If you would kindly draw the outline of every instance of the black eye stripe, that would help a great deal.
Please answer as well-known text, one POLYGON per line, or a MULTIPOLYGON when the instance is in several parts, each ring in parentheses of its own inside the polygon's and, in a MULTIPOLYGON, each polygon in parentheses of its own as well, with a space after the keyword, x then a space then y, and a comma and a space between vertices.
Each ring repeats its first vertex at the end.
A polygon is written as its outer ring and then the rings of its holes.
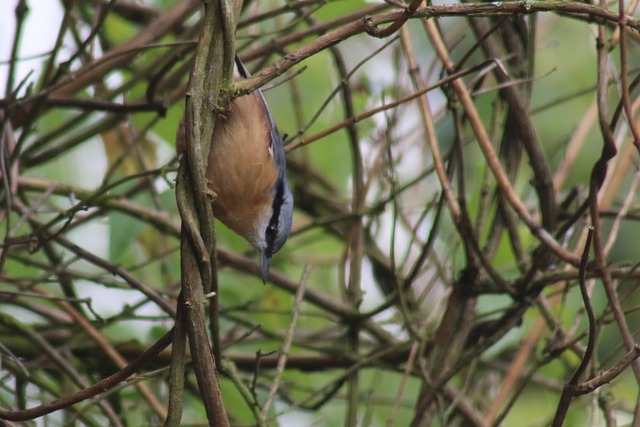
POLYGON ((269 254, 273 253, 278 229, 280 212, 283 201, 284 191, 284 182, 279 176, 276 188, 276 193, 273 200, 272 207, 272 215, 266 230, 265 231, 265 237, 267 246, 266 250, 269 254))

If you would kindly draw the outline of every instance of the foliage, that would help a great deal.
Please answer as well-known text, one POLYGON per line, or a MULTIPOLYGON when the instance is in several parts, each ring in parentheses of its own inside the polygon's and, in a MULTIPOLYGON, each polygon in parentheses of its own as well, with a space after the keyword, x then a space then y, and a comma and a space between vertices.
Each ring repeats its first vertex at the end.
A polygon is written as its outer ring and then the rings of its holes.
MULTIPOLYGON (((638 296, 637 200, 639 132, 636 119, 639 21, 617 11, 636 6, 555 1, 423 5, 419 2, 272 1, 245 1, 237 27, 235 46, 254 76, 233 86, 239 92, 262 87, 281 132, 287 135, 288 171, 296 202, 293 232, 286 246, 274 256, 269 284, 262 286, 255 254, 246 242, 222 226, 216 226, 217 293, 207 296, 212 340, 222 401, 231 425, 597 425, 638 422, 639 347, 635 343, 638 296)), ((202 382, 200 355, 187 348, 190 364, 176 356, 183 325, 173 326, 182 301, 181 231, 174 187, 178 168, 175 141, 200 34, 209 34, 198 1, 130 1, 52 2, 45 50, 30 58, 34 20, 43 8, 15 0, 14 34, 2 33, 4 97, 0 101, 0 226, 3 235, 0 250, 0 419, 34 425, 160 425, 170 415, 167 425, 215 424, 202 382), (185 389, 175 383, 185 365, 185 389)), ((10 4, 1 4, 0 13, 10 17, 10 4)))

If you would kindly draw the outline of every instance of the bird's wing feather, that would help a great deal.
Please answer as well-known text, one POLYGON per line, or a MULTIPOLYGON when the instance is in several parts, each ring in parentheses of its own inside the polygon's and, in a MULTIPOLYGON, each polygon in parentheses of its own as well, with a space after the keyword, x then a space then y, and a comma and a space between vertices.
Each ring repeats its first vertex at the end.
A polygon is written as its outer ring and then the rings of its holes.
MULTIPOLYGON (((284 165, 284 143, 277 129, 277 127, 272 115, 268 107, 265 99, 260 89, 257 89, 253 92, 259 100, 262 108, 268 120, 270 128, 270 144, 268 148, 270 154, 278 166, 284 165)), ((241 78, 248 78, 250 75, 247 69, 236 55, 235 60, 238 73, 241 78)))

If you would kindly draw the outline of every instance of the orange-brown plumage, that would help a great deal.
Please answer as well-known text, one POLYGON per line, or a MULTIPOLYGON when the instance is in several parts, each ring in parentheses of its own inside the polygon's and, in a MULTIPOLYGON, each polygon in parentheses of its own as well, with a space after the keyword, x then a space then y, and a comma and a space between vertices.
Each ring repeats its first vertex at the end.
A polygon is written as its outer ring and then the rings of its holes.
MULTIPOLYGON (((231 101, 226 112, 218 116, 211 142, 206 173, 207 184, 212 194, 212 209, 215 217, 244 238, 261 254, 261 277, 266 283, 272 255, 284 245, 290 233, 293 214, 293 196, 286 178, 286 162, 283 142, 260 89, 231 101)), ((177 147, 179 153, 184 151, 185 135, 182 123, 177 136, 177 147)), ((249 76, 246 70, 236 57, 236 76, 240 78, 249 76)))
POLYGON ((230 228, 250 241, 254 241, 256 237, 251 234, 256 231, 255 222, 260 220, 269 221, 260 216, 270 211, 267 207, 271 206, 273 195, 271 191, 274 187, 278 175, 278 171, 269 151, 270 131, 267 126, 268 122, 262 119, 266 114, 262 101, 255 92, 248 95, 237 98, 231 103, 228 110, 216 124, 216 130, 212 141, 206 175, 215 198, 212 204, 214 215, 230 228))

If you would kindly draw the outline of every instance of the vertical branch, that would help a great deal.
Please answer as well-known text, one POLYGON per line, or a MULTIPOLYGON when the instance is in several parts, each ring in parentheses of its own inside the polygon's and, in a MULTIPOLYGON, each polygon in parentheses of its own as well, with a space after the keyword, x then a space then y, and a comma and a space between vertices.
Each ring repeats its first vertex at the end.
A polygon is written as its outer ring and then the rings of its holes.
MULTIPOLYGON (((17 164, 16 169, 12 170, 11 163, 12 151, 15 151, 15 136, 12 128, 8 111, 0 110, 0 174, 2 177, 2 188, 4 191, 4 203, 6 207, 6 215, 4 227, 6 232, 4 238, 5 241, 9 239, 11 224, 11 220, 10 213, 12 209, 11 202, 15 187, 15 182, 12 186, 13 171, 17 171, 17 164)), ((26 0, 20 0, 15 8, 16 26, 14 34, 5 90, 5 97, 8 99, 14 99, 17 95, 24 82, 14 89, 15 74, 18 58, 18 54, 24 21, 29 9, 26 0)), ((4 263, 7 253, 5 249, 0 246, 0 272, 3 271, 4 263)), ((1 223, 4 215, 0 212, 0 221, 1 223)))
POLYGON ((553 427, 561 427, 563 423, 573 396, 575 386, 586 369, 592 357, 595 346, 596 332, 596 321, 585 280, 587 264, 593 236, 594 227, 590 227, 588 231, 587 238, 581 258, 579 269, 579 283, 581 294, 586 312, 588 316, 589 324, 588 344, 583 355, 581 362, 569 381, 564 385, 561 397, 552 424, 553 427))
MULTIPOLYGON (((348 231, 349 276, 346 288, 346 300, 356 312, 362 300, 361 279, 362 260, 364 255, 364 247, 362 218, 359 214, 362 210, 365 201, 364 166, 359 141, 359 137, 356 125, 352 122, 346 129, 352 153, 353 181, 353 189, 351 210, 354 214, 354 218, 348 231)), ((329 49, 340 77, 340 88, 342 95, 345 119, 355 116, 355 110, 349 84, 350 73, 347 69, 342 53, 337 46, 331 46, 329 49)), ((358 425, 357 412, 359 400, 359 379, 358 370, 354 370, 348 381, 348 406, 345 425, 354 426, 358 425)), ((348 325, 348 352, 352 354, 354 358, 358 358, 359 348, 359 322, 348 325)), ((317 23, 310 15, 305 18, 312 24, 317 23)), ((306 13, 303 8, 300 13, 306 13)))
POLYGON ((506 159, 506 169, 508 174, 514 178, 517 174, 522 148, 526 151, 533 174, 533 181, 538 197, 542 225, 548 230, 552 231, 556 221, 556 212, 555 193, 551 174, 528 111, 530 98, 531 82, 530 78, 533 74, 533 48, 535 27, 530 23, 528 29, 523 17, 496 17, 494 21, 496 26, 490 29, 487 23, 479 18, 470 18, 471 24, 488 59, 512 58, 507 61, 508 74, 504 67, 494 67, 493 73, 498 81, 503 84, 499 95, 506 102, 508 107, 501 144, 503 155, 511 160, 512 164, 506 159), (526 80, 524 85, 510 85, 515 78, 526 80))
MULTIPOLYGON (((462 275, 464 279, 457 280, 450 295, 445 312, 435 335, 434 346, 428 360, 427 369, 428 378, 424 378, 411 426, 431 425, 431 410, 435 395, 439 388, 452 372, 452 367, 456 364, 469 332, 476 299, 467 294, 467 287, 472 286, 478 272, 478 260, 481 256, 478 244, 474 237, 470 219, 465 209, 458 201, 465 203, 462 193, 459 200, 455 194, 441 155, 432 112, 426 93, 418 99, 421 115, 422 125, 425 131, 426 141, 430 149, 437 176, 452 219, 463 241, 467 265, 462 275)), ((413 57, 408 31, 403 29, 402 40, 412 75, 414 87, 419 90, 427 85, 419 77, 416 69, 417 65, 413 57)), ((435 44, 437 36, 436 24, 432 21, 423 21, 427 33, 435 44)), ((460 169, 459 174, 464 173, 460 169)))
MULTIPOLYGON (((222 68, 220 76, 220 83, 216 86, 209 87, 209 93, 221 94, 232 83, 235 52, 234 42, 235 30, 237 19, 235 18, 229 2, 234 0, 220 0, 221 29, 222 47, 222 68)), ((205 284, 205 292, 208 296, 214 296, 209 301, 208 309, 209 321, 209 330, 212 341, 213 353, 216 363, 219 368, 221 361, 221 347, 219 323, 219 312, 218 281, 216 260, 215 255, 211 257, 212 261, 212 275, 209 288, 205 284)), ((219 107, 224 107, 226 101, 221 103, 221 98, 214 100, 213 106, 219 107)), ((239 3, 235 17, 238 16, 242 1, 235 1, 239 3)), ((211 141, 209 134, 204 134, 204 141, 211 141)), ((213 224, 210 223, 208 230, 213 231, 213 224)), ((210 144, 206 144, 207 151, 210 144)), ((208 206, 210 207, 209 201, 207 201, 208 206)), ((218 58, 216 62, 221 62, 218 58)), ((205 194, 209 193, 205 189, 205 194)), ((204 182, 206 186, 206 179, 204 182)))
MULTIPOLYGON (((595 267, 599 272, 604 283, 611 307, 625 344, 628 350, 632 349, 634 345, 633 337, 626 321, 616 292, 611 281, 611 277, 606 267, 600 233, 601 228, 597 195, 607 173, 607 162, 617 154, 617 150, 611 130, 608 123, 606 106, 607 86, 606 70, 607 54, 605 46, 605 36, 603 26, 599 26, 598 41, 598 106, 599 122, 604 142, 601 156, 595 164, 592 170, 590 184, 589 205, 592 224, 594 228, 594 241, 595 267)), ((640 378, 640 363, 633 362, 632 366, 637 378, 640 378)))
MULTIPOLYGON (((346 127, 352 152, 353 176, 353 182, 352 211, 355 215, 349 231, 349 277, 346 290, 347 300, 354 310, 357 310, 362 300, 361 279, 361 271, 364 252, 362 216, 358 213, 362 211, 365 199, 364 182, 364 166, 356 127, 354 125, 346 127)), ((333 53, 334 61, 342 79, 342 94, 345 112, 345 117, 353 117, 355 113, 347 77, 348 73, 342 55, 337 47, 332 47, 331 52, 333 53)), ((355 370, 348 380, 348 406, 346 426, 354 427, 358 424, 357 413, 359 398, 359 379, 358 370, 355 370)), ((349 325, 348 337, 349 352, 357 359, 359 351, 359 321, 349 325)))
MULTIPOLYGON (((487 162, 488 166, 495 178, 502 195, 515 211, 519 217, 527 226, 531 232, 535 236, 554 254, 559 258, 574 265, 579 264, 579 259, 560 245, 548 231, 544 229, 530 213, 528 209, 515 190, 494 149, 487 131, 474 104, 472 97, 464 82, 460 78, 452 81, 452 87, 467 115, 478 144, 487 162)), ((426 24, 436 52, 448 73, 455 72, 453 63, 441 37, 432 22, 427 20, 426 24)))
MULTIPOLYGON (((607 90, 606 67, 607 53, 605 49, 605 38, 604 29, 601 24, 598 28, 598 94, 597 98, 600 129, 603 137, 603 149, 600 157, 593 166, 590 178, 589 206, 591 221, 594 228, 594 263, 602 281, 616 323, 622 338, 625 347, 629 350, 633 349, 635 345, 633 335, 626 320, 613 282, 607 266, 601 236, 601 228, 597 195, 606 177, 608 161, 617 154, 617 150, 612 133, 607 120, 606 98, 607 90)), ((636 359, 631 365, 632 369, 637 380, 640 381, 640 360, 636 359)), ((636 411, 633 425, 640 423, 640 414, 636 411)), ((621 33, 621 48, 625 47, 622 41, 623 36, 621 33)), ((627 120, 632 120, 630 115, 627 120)))
MULTIPOLYGON (((236 1, 232 9, 228 0, 220 0, 206 4, 202 30, 198 43, 193 69, 190 77, 185 108, 185 155, 180 162, 176 192, 178 207, 183 222, 181 241, 182 304, 193 364, 200 392, 210 425, 221 426, 229 425, 218 384, 215 361, 208 338, 204 307, 206 295, 217 292, 214 221, 205 176, 209 151, 215 124, 215 110, 226 102, 225 91, 232 81, 233 69, 233 41, 236 19, 242 2, 236 1)), ((210 313, 210 325, 214 336, 215 350, 219 357, 219 340, 217 336, 217 306, 215 303, 210 313)))
POLYGON ((639 151, 640 149, 640 131, 638 129, 633 117, 633 111, 629 96, 629 88, 627 74, 628 67, 627 62, 626 37, 626 18, 624 6, 624 0, 619 0, 619 13, 618 26, 620 38, 620 75, 622 103, 631 133, 633 137, 633 143, 639 151))
POLYGON ((196 253, 193 249, 193 244, 184 227, 181 238, 181 260, 183 291, 184 296, 183 303, 191 356, 201 398, 205 408, 210 426, 228 426, 229 424, 219 388, 215 361, 212 353, 207 334, 204 306, 204 296, 201 277, 196 253))
MULTIPOLYGON (((64 38, 72 20, 72 8, 70 4, 64 8, 64 14, 59 27, 54 46, 46 62, 41 80, 41 88, 45 88, 49 85, 54 83, 52 74, 56 66, 57 68, 56 60, 63 45, 64 38)), ((59 70, 55 75, 61 78, 62 74, 59 70)))
POLYGON ((18 57, 18 51, 22 34, 24 20, 29 10, 26 0, 19 0, 15 8, 16 26, 14 34, 13 42, 9 64, 9 69, 7 74, 7 78, 5 91, 5 95, 8 99, 12 99, 14 95, 14 87, 15 73, 18 57))
POLYGON ((167 408, 167 416, 165 420, 164 427, 179 427, 181 424, 181 420, 183 408, 183 400, 185 377, 186 351, 187 335, 185 321, 184 305, 182 301, 182 297, 180 294, 177 310, 174 329, 174 335, 172 343, 170 372, 169 379, 169 394, 167 408))

